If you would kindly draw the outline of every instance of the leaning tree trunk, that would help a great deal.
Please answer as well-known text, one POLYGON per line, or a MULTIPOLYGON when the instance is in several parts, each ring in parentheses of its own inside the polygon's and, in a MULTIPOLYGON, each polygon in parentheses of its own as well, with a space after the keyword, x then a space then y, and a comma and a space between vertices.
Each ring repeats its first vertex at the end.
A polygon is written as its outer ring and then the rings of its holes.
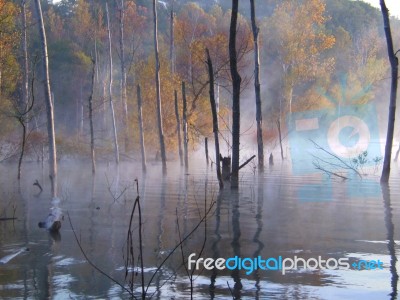
POLYGON ((264 169, 264 152, 263 147, 262 124, 262 111, 261 102, 260 79, 260 68, 259 47, 258 45, 259 29, 256 24, 255 13, 255 7, 254 0, 250 0, 251 8, 251 18, 253 35, 254 45, 254 57, 255 61, 254 82, 255 89, 256 107, 256 113, 257 133, 258 155, 258 166, 261 173, 264 169))
POLYGON ((113 77, 112 73, 113 65, 112 57, 111 38, 110 24, 109 15, 108 4, 106 1, 106 13, 107 23, 108 41, 109 63, 109 102, 111 114, 113 130, 114 146, 114 151, 115 159, 117 166, 119 163, 119 152, 118 141, 114 109, 113 100, 112 89, 113 77))
POLYGON ((232 103, 232 165, 231 188, 238 188, 239 182, 239 161, 240 131, 240 94, 241 78, 238 72, 237 62, 236 43, 237 24, 238 10, 238 0, 232 0, 232 9, 230 26, 229 47, 230 70, 231 74, 233 88, 232 103))
POLYGON ((280 118, 278 118, 277 123, 278 132, 279 138, 279 142, 280 146, 281 158, 283 162, 284 159, 284 155, 282 143, 281 126, 280 118))
POLYGON ((184 164, 183 159, 182 147, 181 134, 181 129, 179 113, 178 104, 178 97, 176 89, 174 92, 175 102, 175 113, 177 125, 177 129, 178 143, 178 149, 180 161, 181 166, 185 165, 184 164))
POLYGON ((90 95, 88 99, 89 119, 90 125, 90 136, 91 152, 92 170, 92 174, 95 174, 96 170, 95 155, 94 134, 93 115, 93 98, 95 81, 96 65, 96 59, 92 57, 92 64, 91 85, 91 91, 90 95))
POLYGON ((189 166, 188 159, 188 139, 187 120, 187 105, 186 94, 185 83, 186 82, 182 81, 182 88, 183 108, 182 120, 183 124, 183 136, 184 156, 184 164, 187 171, 188 168, 188 164, 189 166))
POLYGON ((124 115, 123 116, 124 137, 125 141, 125 152, 127 152, 129 147, 129 135, 127 99, 127 90, 126 85, 127 79, 125 59, 124 40, 124 23, 125 11, 124 0, 121 0, 120 5, 121 5, 120 10, 119 27, 120 37, 119 42, 120 52, 121 74, 121 97, 123 108, 124 115))
POLYGON ((208 49, 206 49, 207 60, 209 79, 209 88, 210 100, 212 115, 213 125, 213 129, 215 145, 215 153, 217 177, 219 184, 220 189, 223 189, 224 186, 221 171, 220 153, 219 144, 219 134, 218 121, 218 117, 215 99, 214 86, 214 73, 213 68, 212 61, 210 57, 208 49))
POLYGON ((55 137, 54 120, 54 114, 53 103, 51 97, 51 90, 50 85, 49 70, 48 57, 46 36, 40 0, 35 0, 37 15, 39 19, 39 26, 41 42, 42 61, 43 73, 45 77, 43 83, 44 81, 45 98, 47 121, 48 140, 49 152, 49 174, 51 182, 51 186, 52 196, 55 197, 57 196, 57 172, 56 149, 55 137))
POLYGON ((396 103, 397 85, 398 79, 398 59, 395 54, 393 48, 393 44, 390 26, 389 17, 389 13, 384 0, 380 0, 380 2, 383 18, 384 25, 384 29, 386 37, 388 52, 391 68, 391 88, 389 109, 388 124, 387 135, 386 139, 385 152, 383 167, 381 178, 381 182, 387 183, 389 179, 390 173, 391 155, 393 142, 394 130, 395 119, 396 103))
POLYGON ((166 161, 166 154, 164 138, 163 130, 162 111, 161 101, 160 82, 160 63, 159 58, 158 37, 157 14, 156 0, 153 0, 153 11, 154 33, 155 62, 156 76, 155 75, 156 82, 156 86, 157 108, 157 117, 159 137, 160 148, 162 161, 162 166, 163 174, 166 174, 167 170, 166 161))
POLYGON ((146 157, 144 139, 143 121, 142 118, 142 105, 141 92, 140 85, 137 85, 137 92, 138 112, 138 121, 139 125, 140 143, 141 148, 142 164, 142 168, 143 172, 146 172, 146 157))

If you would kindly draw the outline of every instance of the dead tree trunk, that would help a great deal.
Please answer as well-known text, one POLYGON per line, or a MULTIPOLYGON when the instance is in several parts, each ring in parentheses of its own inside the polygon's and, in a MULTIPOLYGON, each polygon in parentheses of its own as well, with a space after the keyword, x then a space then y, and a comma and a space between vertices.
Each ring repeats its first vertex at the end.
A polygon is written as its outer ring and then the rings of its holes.
POLYGON ((282 143, 281 127, 280 119, 278 117, 277 121, 277 125, 279 137, 280 148, 281 152, 281 158, 283 162, 284 159, 284 155, 282 143))
POLYGON ((137 85, 137 92, 138 112, 138 121, 139 125, 140 143, 141 148, 142 164, 142 168, 143 172, 146 172, 146 156, 145 152, 144 135, 143 125, 142 114, 142 105, 141 92, 140 85, 137 85))
POLYGON ((94 137, 93 113, 93 99, 95 80, 95 74, 96 62, 95 58, 92 57, 92 64, 91 85, 91 91, 90 95, 88 99, 89 119, 90 125, 90 134, 91 152, 92 170, 92 174, 95 174, 96 170, 95 156, 94 137))
POLYGON ((121 75, 121 102, 123 106, 123 110, 124 114, 123 117, 123 121, 125 148, 125 152, 129 151, 128 150, 129 144, 129 132, 128 119, 127 96, 126 83, 127 79, 126 68, 125 56, 124 41, 125 41, 124 36, 124 25, 125 9, 124 0, 121 0, 119 10, 120 17, 119 20, 119 31, 120 37, 119 41, 120 53, 121 75))
POLYGON ((170 58, 170 71, 172 74, 175 73, 175 61, 174 52, 175 54, 174 43, 174 0, 172 0, 171 3, 170 22, 170 54, 169 52, 170 58))
POLYGON ((51 97, 51 93, 49 73, 48 57, 46 36, 40 0, 35 0, 36 9, 39 20, 39 27, 41 43, 42 61, 43 73, 45 77, 43 83, 44 81, 45 98, 47 121, 48 140, 49 148, 49 173, 51 184, 52 196, 55 197, 57 196, 57 164, 55 136, 54 121, 54 112, 53 103, 51 97))
POLYGON ((182 117, 183 125, 183 136, 184 156, 184 164, 187 171, 188 168, 188 140, 187 121, 187 105, 186 94, 185 83, 186 82, 182 81, 182 88, 183 108, 183 113, 182 117))
POLYGON ((24 154, 26 142, 26 125, 24 120, 22 119, 24 118, 18 118, 18 120, 23 130, 22 136, 22 140, 21 151, 18 163, 18 173, 17 177, 19 181, 21 177, 21 168, 24 154))
POLYGON ((388 124, 387 135, 386 139, 385 152, 383 167, 381 178, 380 182, 387 183, 389 179, 390 173, 391 156, 393 141, 395 118, 396 104, 396 100, 398 77, 398 59, 394 51, 389 18, 389 13, 384 0, 380 0, 380 4, 382 12, 384 25, 384 29, 386 37, 388 52, 389 59, 391 67, 391 88, 389 109, 388 124))
POLYGON ((206 162, 207 168, 209 164, 209 159, 208 144, 208 139, 209 138, 205 137, 205 148, 206 162))
POLYGON ((162 169, 164 175, 167 171, 166 160, 166 154, 164 138, 163 130, 162 111, 161 101, 160 82, 160 66, 159 55, 158 40, 157 9, 156 5, 157 1, 153 0, 153 11, 154 33, 154 37, 155 65, 156 73, 155 77, 156 83, 157 110, 157 117, 159 137, 160 148, 162 163, 162 169))
POLYGON ((231 188, 238 188, 239 182, 239 161, 240 157, 239 153, 240 141, 240 95, 241 77, 238 72, 237 62, 236 41, 237 26, 238 8, 238 0, 232 0, 232 9, 230 27, 229 48, 230 71, 231 75, 233 88, 232 103, 232 165, 231 188))
POLYGON ((184 164, 183 159, 182 147, 181 134, 181 129, 179 113, 178 102, 178 97, 176 89, 174 92, 175 102, 175 113, 177 125, 177 129, 178 143, 178 147, 180 162, 181 166, 185 165, 184 164))
POLYGON ((212 61, 210 57, 208 49, 206 49, 207 62, 209 79, 209 90, 210 100, 212 115, 213 125, 213 129, 215 145, 215 159, 216 165, 217 177, 219 184, 220 189, 223 189, 223 185, 224 187, 221 171, 220 151, 219 144, 219 134, 218 121, 218 117, 215 99, 214 86, 214 73, 213 68, 212 61))
POLYGON ((22 0, 22 10, 23 32, 23 41, 22 39, 23 47, 23 56, 24 68, 23 91, 23 95, 26 108, 29 104, 29 74, 28 55, 27 34, 27 27, 26 6, 26 0, 22 0))
POLYGON ((258 166, 261 173, 264 169, 264 154, 263 147, 262 124, 262 111, 261 102, 260 79, 260 67, 259 48, 258 43, 259 29, 256 24, 255 13, 255 5, 254 0, 250 0, 251 8, 251 16, 252 28, 254 44, 254 57, 255 61, 254 82, 255 89, 256 107, 256 113, 257 133, 258 155, 258 166))
POLYGON ((113 77, 112 71, 113 67, 112 54, 111 42, 111 38, 110 21, 109 16, 108 3, 106 3, 106 13, 107 23, 108 41, 109 63, 109 102, 111 114, 113 131, 114 145, 114 149, 115 161, 118 166, 119 162, 119 152, 118 141, 114 110, 113 99, 112 89, 113 77))

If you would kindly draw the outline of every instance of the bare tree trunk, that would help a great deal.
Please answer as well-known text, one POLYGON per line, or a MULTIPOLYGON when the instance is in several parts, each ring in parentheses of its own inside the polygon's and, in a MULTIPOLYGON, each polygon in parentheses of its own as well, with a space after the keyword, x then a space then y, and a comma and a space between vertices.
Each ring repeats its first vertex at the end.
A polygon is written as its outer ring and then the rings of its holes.
POLYGON ((278 132, 279 136, 279 140, 281 153, 281 158, 283 162, 284 159, 284 155, 282 143, 281 127, 280 119, 278 117, 277 124, 278 132))
POLYGON ((188 140, 187 121, 187 105, 186 94, 185 83, 186 82, 182 81, 182 88, 183 108, 183 113, 182 117, 183 127, 183 136, 184 156, 184 162, 185 168, 187 171, 188 167, 188 140))
POLYGON ((395 119, 396 103, 397 86, 398 78, 398 59, 393 49, 393 44, 390 26, 389 13, 384 0, 380 0, 380 3, 383 17, 384 27, 386 37, 388 52, 391 68, 391 73, 392 77, 391 82, 391 88, 389 109, 388 124, 387 135, 385 149, 385 153, 382 173, 380 182, 387 183, 389 179, 390 173, 391 156, 393 141, 395 119))
POLYGON ((92 174, 95 174, 96 170, 95 156, 94 137, 93 113, 93 98, 95 81, 96 65, 96 59, 92 57, 92 65, 91 86, 91 93, 88 100, 89 115, 90 129, 91 152, 92 170, 92 174))
POLYGON ((160 63, 159 59, 158 38, 157 13, 156 0, 153 0, 153 8, 154 30, 154 45, 155 51, 156 85, 157 107, 157 116, 159 136, 160 147, 162 162, 162 166, 163 174, 166 174, 167 170, 166 161, 166 155, 164 137, 163 131, 162 112, 161 100, 160 85, 160 63))
POLYGON ((39 20, 39 26, 41 42, 42 59, 43 69, 43 73, 45 77, 44 81, 45 99, 46 106, 47 124, 48 137, 49 151, 49 173, 51 184, 52 196, 55 197, 57 196, 57 168, 55 135, 54 122, 54 116, 53 103, 51 99, 51 93, 49 73, 47 46, 46 36, 45 29, 42 12, 40 0, 35 0, 36 7, 37 13, 39 20))
POLYGON ((119 152, 118 141, 114 109, 113 103, 112 88, 113 78, 112 74, 113 64, 112 59, 111 38, 110 23, 109 16, 108 3, 106 3, 106 8, 107 26, 108 36, 109 64, 109 101, 111 113, 113 130, 114 144, 114 151, 115 159, 117 166, 119 163, 119 152))
POLYGON ((180 162, 181 166, 185 165, 184 164, 183 159, 182 147, 181 134, 181 129, 179 113, 178 104, 178 97, 176 89, 174 92, 175 102, 175 113, 177 125, 178 146, 178 147, 180 162))
POLYGON ((230 69, 232 80, 233 89, 232 102, 232 165, 231 188, 238 188, 239 182, 239 161, 240 157, 239 153, 240 141, 240 95, 241 77, 238 72, 237 62, 236 43, 237 24, 238 10, 238 0, 232 0, 232 9, 230 26, 229 47, 230 69))
POLYGON ((21 177, 21 168, 24 154, 26 142, 26 126, 24 120, 21 118, 18 119, 18 120, 22 127, 23 128, 22 139, 21 151, 18 163, 18 175, 17 177, 19 181, 21 177))
POLYGON ((129 135, 127 99, 126 83, 127 79, 125 59, 124 40, 124 23, 125 11, 124 0, 121 0, 120 4, 121 6, 119 9, 120 14, 119 27, 120 37, 119 41, 120 51, 121 73, 121 100, 123 107, 124 114, 123 119, 124 134, 125 144, 125 152, 129 151, 128 150, 129 144, 129 135))
POLYGON ((208 139, 209 138, 205 137, 205 148, 206 162, 207 168, 209 164, 209 159, 208 144, 208 139))
POLYGON ((139 126, 140 142, 141 148, 142 164, 142 168, 143 172, 146 172, 146 156, 145 152, 144 135, 143 127, 142 112, 142 105, 141 92, 140 85, 137 85, 137 91, 138 111, 138 120, 139 126))
POLYGON ((400 144, 399 147, 396 153, 394 161, 397 162, 400 151, 400 144))
POLYGON ((27 35, 26 4, 26 0, 22 0, 22 5, 23 37, 23 41, 22 39, 23 47, 23 55, 24 69, 23 90, 23 94, 25 107, 27 107, 29 102, 29 71, 28 58, 27 39, 27 35))
POLYGON ((171 4, 170 21, 170 54, 169 52, 170 58, 170 71, 172 74, 175 73, 175 59, 174 55, 175 51, 174 46, 174 0, 171 0, 171 4))
POLYGON ((264 154, 263 147, 262 124, 262 111, 261 102, 260 79, 260 68, 259 47, 258 45, 259 29, 256 24, 255 13, 255 5, 254 0, 250 0, 251 8, 251 18, 253 35, 254 45, 254 57, 255 61, 254 82, 255 89, 256 107, 256 114, 257 132, 258 154, 258 163, 259 171, 263 172, 264 168, 264 154))
POLYGON ((217 110, 216 106, 214 90, 214 73, 213 68, 212 61, 210 57, 208 49, 206 49, 207 60, 209 79, 210 83, 209 84, 209 89, 211 109, 212 113, 213 125, 213 129, 215 144, 215 157, 216 165, 217 177, 219 184, 220 189, 223 189, 224 186, 221 171, 220 153, 219 142, 219 138, 218 117, 217 110))

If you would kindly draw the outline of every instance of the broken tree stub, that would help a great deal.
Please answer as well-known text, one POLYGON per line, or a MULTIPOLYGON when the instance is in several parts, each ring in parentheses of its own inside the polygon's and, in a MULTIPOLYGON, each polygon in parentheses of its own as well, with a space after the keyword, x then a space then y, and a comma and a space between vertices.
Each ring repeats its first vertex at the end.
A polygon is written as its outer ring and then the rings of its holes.
POLYGON ((227 180, 228 181, 230 180, 231 170, 231 158, 230 156, 226 157, 222 157, 222 155, 220 155, 220 159, 222 163, 222 176, 223 180, 227 180))

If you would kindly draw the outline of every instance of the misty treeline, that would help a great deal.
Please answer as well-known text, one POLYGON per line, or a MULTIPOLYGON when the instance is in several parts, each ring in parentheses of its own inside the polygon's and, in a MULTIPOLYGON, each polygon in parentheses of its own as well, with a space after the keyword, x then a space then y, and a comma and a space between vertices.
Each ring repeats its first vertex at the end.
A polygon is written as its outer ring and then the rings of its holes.
MULTIPOLYGON (((162 120, 163 147, 169 160, 178 159, 178 149, 184 146, 190 152, 197 149, 206 137, 213 139, 212 116, 209 99, 209 77, 207 65, 206 47, 212 61, 218 111, 221 153, 224 157, 233 154, 236 167, 238 163, 238 152, 231 148, 232 98, 240 92, 242 122, 251 125, 251 138, 255 145, 261 139, 265 153, 280 153, 277 123, 286 136, 285 118, 290 112, 335 107, 332 98, 347 104, 375 103, 387 107, 390 82, 390 69, 380 11, 361 1, 335 0, 272 0, 254 1, 255 11, 253 24, 251 18, 251 1, 239 1, 235 41, 236 67, 241 79, 239 90, 231 88, 236 79, 231 71, 230 34, 232 1, 219 1, 219 5, 210 0, 189 2, 181 0, 150 1, 140 0, 63 0, 56 3, 41 1, 47 40, 51 93, 54 114, 58 160, 64 157, 90 157, 95 144, 96 159, 112 161, 115 147, 122 159, 139 159, 146 148, 147 159, 164 159, 158 120, 162 120), (154 26, 154 3, 157 3, 157 31, 154 26), (177 130, 177 118, 186 131, 186 135, 177 130), (185 93, 186 105, 183 113, 183 89, 185 93), (256 106, 262 110, 256 116, 256 106), (109 15, 107 23, 106 3, 109 15), (155 56, 155 44, 159 50, 155 56)), ((26 133, 26 159, 33 160, 48 156, 47 141, 45 94, 42 87, 45 76, 42 66, 41 41, 34 0, 0 0, 0 120, 1 160, 18 159, 21 146, 21 112, 26 133), (31 109, 32 98, 36 101, 31 109)), ((400 33, 400 21, 392 17, 391 21, 394 49, 399 49, 400 33)), ((234 128, 236 135, 248 129, 248 125, 234 128)))

